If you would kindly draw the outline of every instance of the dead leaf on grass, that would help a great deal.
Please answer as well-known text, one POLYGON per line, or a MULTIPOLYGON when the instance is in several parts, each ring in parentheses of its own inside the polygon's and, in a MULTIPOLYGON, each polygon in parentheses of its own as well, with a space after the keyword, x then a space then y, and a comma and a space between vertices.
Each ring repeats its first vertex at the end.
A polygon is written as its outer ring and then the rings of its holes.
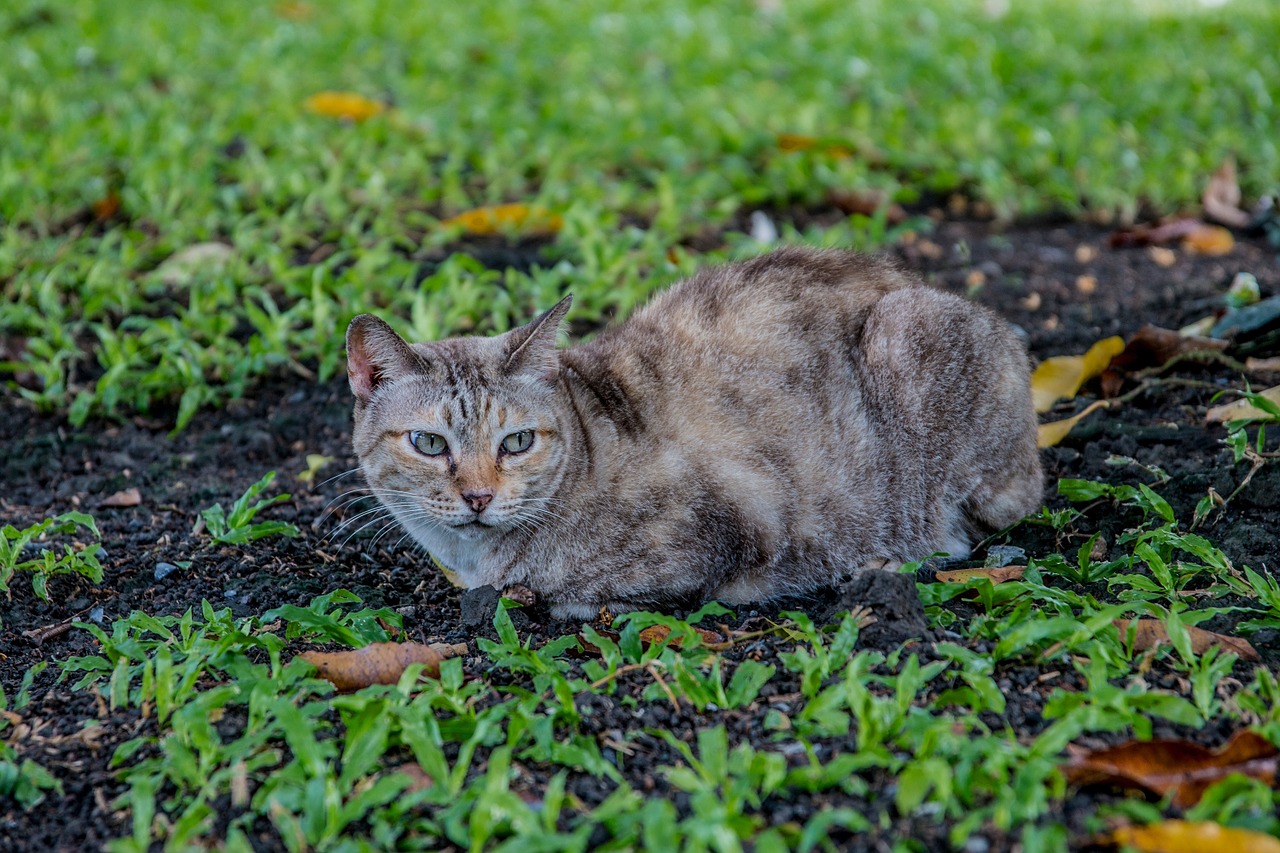
POLYGON ((386 105, 382 103, 352 92, 324 91, 311 96, 303 103, 310 112, 321 116, 355 122, 361 122, 380 114, 386 110, 386 105))
MULTIPOLYGON (((1270 414, 1254 406, 1246 399, 1242 398, 1233 402, 1213 407, 1207 411, 1205 418, 1206 424, 1219 423, 1226 423, 1231 421, 1270 418, 1270 414)), ((1257 393, 1263 397, 1280 405, 1280 386, 1275 386, 1257 393)))
POLYGON ((872 189, 870 190, 829 190, 828 201, 846 214, 860 214, 866 216, 874 216, 884 207, 886 219, 887 224, 896 225, 906 220, 908 214, 900 204, 894 203, 884 190, 872 189))
POLYGON ((453 645, 438 643, 427 645, 416 643, 388 643, 373 643, 360 649, 337 652, 304 652, 298 656, 317 667, 317 675, 333 683, 339 692, 351 692, 375 684, 396 684, 409 665, 416 663, 424 664, 423 674, 438 678, 442 661, 468 652, 465 644, 453 645))
POLYGON ((187 246, 173 253, 155 269, 154 274, 166 285, 175 286, 189 282, 198 274, 214 272, 225 266, 236 255, 233 248, 225 244, 217 242, 202 242, 187 246))
POLYGON ((1202 198, 1202 203, 1206 217, 1211 220, 1236 229, 1243 229, 1250 224, 1251 216, 1239 207, 1242 197, 1238 183, 1236 165, 1234 157, 1227 157, 1214 172, 1206 185, 1202 198))
POLYGON ((91 204, 90 208, 95 219, 101 223, 110 220, 120 211, 122 204, 120 194, 113 191, 91 204))
MULTIPOLYGON (((1251 643, 1244 639, 1212 632, 1195 626, 1185 626, 1191 641, 1192 651, 1198 655, 1217 645, 1222 651, 1237 654, 1242 660, 1253 661, 1261 661, 1260 656, 1251 643)), ((1165 622, 1159 619, 1139 618, 1135 628, 1134 650, 1144 651, 1171 643, 1165 622)), ((1115 624, 1121 632, 1122 636, 1127 635, 1130 620, 1116 620, 1115 624)))
POLYGON ((1271 835, 1251 830, 1225 826, 1212 822, 1194 822, 1178 820, 1169 820, 1140 827, 1122 827, 1091 840, 1098 845, 1131 847, 1143 853, 1207 853, 1211 851, 1231 851, 1235 853, 1280 853, 1280 840, 1271 835))
POLYGON ((135 487, 131 487, 112 494, 101 501, 100 506, 114 508, 120 508, 135 507, 141 504, 142 500, 141 494, 139 488, 135 487))
POLYGON ((1036 413, 1047 412, 1059 399, 1069 399, 1075 396, 1084 383, 1102 373, 1109 365, 1112 359, 1124 350, 1125 344, 1123 338, 1114 336, 1096 342, 1086 353, 1080 356, 1057 356, 1046 359, 1036 369, 1031 378, 1033 401, 1036 413))
POLYGON ((1080 421, 1096 410, 1109 407, 1109 401, 1099 400, 1090 404, 1082 411, 1071 417, 1057 421, 1040 424, 1037 431, 1037 447, 1042 449, 1057 446, 1071 431, 1080 421))
POLYGON ((434 786, 434 780, 415 762, 409 762, 395 767, 393 771, 407 776, 411 781, 409 786, 406 790, 407 794, 426 790, 434 786))
POLYGON ((1019 580, 1023 578, 1026 568, 1025 566, 1012 565, 995 568, 977 568, 941 571, 936 572, 935 577, 938 582, 951 583, 964 583, 977 578, 986 578, 994 584, 998 584, 1010 580, 1019 580))
POLYGON ((1280 751, 1265 738, 1251 730, 1241 730, 1221 749, 1214 751, 1189 741, 1177 739, 1135 741, 1099 750, 1090 750, 1068 745, 1070 757, 1063 770, 1067 780, 1077 785, 1103 784, 1146 790, 1161 796, 1172 793, 1174 805, 1185 809, 1195 805, 1210 786, 1231 774, 1238 773, 1260 780, 1269 785, 1275 784, 1280 751))
POLYGON ((1198 254, 1215 256, 1229 254, 1234 247, 1235 243, 1234 235, 1224 227, 1207 225, 1202 228, 1194 230, 1184 238, 1182 244, 1183 248, 1198 254))
POLYGON ((515 230, 532 235, 550 235, 559 231, 563 225, 562 217, 541 206, 518 203, 511 203, 477 208, 441 221, 441 225, 447 227, 459 226, 467 233, 480 236, 493 235, 509 230, 515 230))
POLYGON ((777 146, 781 151, 790 152, 815 151, 819 153, 841 158, 847 158, 853 156, 854 152, 851 147, 841 142, 821 139, 807 135, 788 133, 781 133, 776 138, 777 146))

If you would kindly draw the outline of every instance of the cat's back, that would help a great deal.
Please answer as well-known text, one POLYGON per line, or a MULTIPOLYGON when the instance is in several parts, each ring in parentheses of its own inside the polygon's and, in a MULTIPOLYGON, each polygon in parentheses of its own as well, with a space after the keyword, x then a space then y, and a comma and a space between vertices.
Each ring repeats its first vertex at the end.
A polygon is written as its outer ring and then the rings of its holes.
POLYGON ((885 259, 842 250, 789 247, 743 262, 708 268, 664 291, 624 323, 603 332, 596 340, 566 353, 566 363, 575 370, 634 400, 634 404, 679 394, 682 389, 710 391, 712 381, 740 379, 755 388, 775 383, 796 387, 817 380, 830 361, 858 339, 869 312, 887 292, 922 285, 885 259))

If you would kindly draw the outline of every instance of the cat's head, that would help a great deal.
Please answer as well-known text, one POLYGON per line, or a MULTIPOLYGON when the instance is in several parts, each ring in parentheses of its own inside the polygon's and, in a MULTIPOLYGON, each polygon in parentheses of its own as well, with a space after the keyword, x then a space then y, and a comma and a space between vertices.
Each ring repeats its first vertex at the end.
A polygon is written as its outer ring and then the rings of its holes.
POLYGON ((380 319, 368 314, 355 317, 347 332, 348 377, 356 399, 353 443, 368 481, 377 496, 419 541, 431 548, 441 542, 478 540, 520 526, 535 526, 549 511, 545 504, 560 482, 567 453, 565 407, 558 404, 559 359, 555 347, 557 332, 572 299, 568 297, 526 326, 492 338, 456 338, 430 343, 408 344, 380 319))

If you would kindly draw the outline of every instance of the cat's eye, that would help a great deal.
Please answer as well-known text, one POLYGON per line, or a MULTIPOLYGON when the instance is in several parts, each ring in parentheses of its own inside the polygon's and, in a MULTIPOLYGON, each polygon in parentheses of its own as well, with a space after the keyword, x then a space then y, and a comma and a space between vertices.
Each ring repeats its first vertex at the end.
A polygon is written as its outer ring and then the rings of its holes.
POLYGON ((529 449, 533 442, 534 435, 532 430, 524 430, 507 435, 502 441, 501 448, 505 453, 512 454, 520 453, 529 449))
POLYGON ((409 435, 411 444, 421 453, 428 456, 438 456, 448 451, 448 444, 444 437, 438 434, 422 431, 412 431, 409 435))

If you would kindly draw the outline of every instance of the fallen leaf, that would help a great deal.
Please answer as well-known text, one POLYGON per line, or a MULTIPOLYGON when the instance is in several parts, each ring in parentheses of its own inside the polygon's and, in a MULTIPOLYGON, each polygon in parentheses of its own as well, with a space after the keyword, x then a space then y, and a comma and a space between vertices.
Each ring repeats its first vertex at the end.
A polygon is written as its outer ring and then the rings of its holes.
POLYGON ((112 191, 102 198, 94 202, 90 206, 94 218, 101 222, 104 222, 111 219, 120 211, 121 205, 121 200, 120 195, 116 192, 112 191))
MULTIPOLYGON (((1206 424, 1219 423, 1225 423, 1236 420, 1246 420, 1271 418, 1270 414, 1254 406, 1246 399, 1242 398, 1233 402, 1213 407, 1208 410, 1205 417, 1206 424)), ((1280 405, 1280 386, 1275 386, 1257 393, 1263 397, 1280 405)))
POLYGON ((1184 248, 1204 254, 1220 254, 1230 250, 1235 242, 1229 231, 1193 218, 1179 218, 1152 225, 1144 224, 1112 232, 1107 243, 1113 248, 1121 248, 1141 246, 1158 246, 1181 241, 1184 248))
POLYGON ((142 501, 140 490, 136 487, 131 487, 115 493, 102 500, 99 506, 106 507, 121 508, 134 507, 140 505, 142 501))
POLYGON ((527 234, 548 235, 558 232, 563 224, 562 218, 542 207, 520 203, 510 203, 473 209, 442 221, 441 225, 448 227, 460 226, 465 232, 475 235, 492 235, 508 230, 517 230, 527 234))
POLYGON ((411 782, 405 793, 413 793, 426 790, 434 786, 434 780, 415 762, 410 762, 397 766, 393 771, 407 776, 411 782))
MULTIPOLYGON (((1250 661, 1261 661, 1257 651, 1247 640, 1213 632, 1194 626, 1185 626, 1191 641, 1192 651, 1198 655, 1217 645, 1222 651, 1236 654, 1240 659, 1250 661)), ((1149 618, 1139 618, 1135 630, 1134 649, 1144 651, 1171 643, 1165 623, 1161 620, 1149 618)), ((1130 620, 1116 620, 1116 625, 1123 636, 1127 636, 1130 620)))
POLYGON ((986 578, 993 584, 998 584, 1010 580, 1019 580, 1023 578, 1026 567, 1022 566, 1011 565, 997 568, 976 568, 940 571, 936 572, 935 577, 938 582, 951 583, 964 583, 977 578, 986 578))
POLYGON ((1202 228, 1194 230, 1185 237, 1182 244, 1183 248, 1198 254, 1217 256, 1228 254, 1234 248, 1235 240, 1231 232, 1225 228, 1207 225, 1202 228))
POLYGON ((1280 357, 1259 358, 1251 357, 1246 359, 1245 364, 1246 371, 1252 373, 1275 373, 1280 372, 1280 357))
MULTIPOLYGON (((667 626, 661 625, 654 625, 640 631, 639 635, 641 642, 647 646, 661 643, 667 640, 671 632, 667 626)), ((713 650, 720 650, 731 645, 719 633, 706 629, 695 627, 695 631, 701 636, 704 646, 713 650)), ((673 648, 681 648, 681 638, 677 638, 670 643, 673 648)))
POLYGON ((849 146, 842 143, 799 134, 783 133, 776 137, 778 148, 785 152, 793 152, 812 151, 840 158, 851 157, 854 152, 849 146))
POLYGON ((1105 408, 1109 406, 1109 401, 1100 400, 1092 403, 1076 415, 1062 420, 1046 423, 1039 425, 1037 435, 1037 447, 1042 449, 1055 446, 1061 442, 1081 420, 1099 408, 1105 408))
POLYGON ((305 102, 306 108, 314 114, 356 122, 364 121, 385 111, 386 107, 383 103, 372 100, 356 93, 332 91, 324 91, 309 97, 305 102))
POLYGON ((215 271, 225 266, 235 255, 234 249, 226 244, 215 242, 203 242, 190 245, 175 252, 157 267, 154 273, 165 285, 176 286, 190 282, 198 273, 215 271))
POLYGON ((1265 738, 1251 730, 1240 730, 1221 749, 1214 751, 1189 741, 1177 739, 1161 739, 1131 742, 1098 750, 1090 750, 1068 745, 1069 761, 1062 767, 1067 780, 1077 785, 1103 784, 1147 790, 1161 796, 1172 793, 1174 805, 1184 809, 1196 804, 1211 785, 1233 773, 1240 773, 1274 786, 1280 751, 1265 738))
POLYGON ((859 214, 867 216, 875 216, 883 207, 885 210, 885 221, 893 226, 906 220, 907 214, 902 205, 892 202, 885 190, 829 190, 828 201, 846 214, 859 214))
POLYGON ((298 656, 317 667, 318 675, 334 684, 339 692, 351 692, 375 684, 395 684, 409 665, 416 663, 424 664, 424 675, 439 677, 440 664, 443 660, 466 653, 466 645, 403 643, 372 643, 360 649, 337 652, 304 652, 298 656))
POLYGON ((1113 359, 1110 367, 1126 371, 1162 366, 1176 357, 1195 352, 1222 352, 1229 346, 1226 341, 1192 335, 1185 335, 1180 332, 1145 324, 1127 342, 1123 351, 1113 359))
POLYGON ((1097 376, 1108 367, 1113 357, 1122 352, 1125 346, 1123 338, 1114 336, 1096 342, 1083 356, 1059 356, 1048 358, 1037 367, 1032 376, 1031 383, 1035 411, 1041 413, 1048 411, 1057 400, 1073 398, 1086 381, 1097 376))
POLYGON ((1280 853, 1280 840, 1270 835, 1252 830, 1223 826, 1213 822, 1194 822, 1178 820, 1168 820, 1141 827, 1122 827, 1092 840, 1093 844, 1130 847, 1145 853, 1205 853, 1209 851, 1230 851, 1234 853, 1280 853))
POLYGON ((1236 165, 1234 157, 1227 157, 1214 172, 1207 183, 1202 198, 1202 204, 1207 218, 1232 228, 1241 229, 1247 227, 1252 219, 1249 214, 1239 208, 1242 196, 1238 183, 1236 165))
POLYGON ((314 10, 312 6, 304 2, 298 2, 279 2, 274 7, 274 12, 281 17, 290 20, 299 22, 308 20, 313 16, 314 10))

